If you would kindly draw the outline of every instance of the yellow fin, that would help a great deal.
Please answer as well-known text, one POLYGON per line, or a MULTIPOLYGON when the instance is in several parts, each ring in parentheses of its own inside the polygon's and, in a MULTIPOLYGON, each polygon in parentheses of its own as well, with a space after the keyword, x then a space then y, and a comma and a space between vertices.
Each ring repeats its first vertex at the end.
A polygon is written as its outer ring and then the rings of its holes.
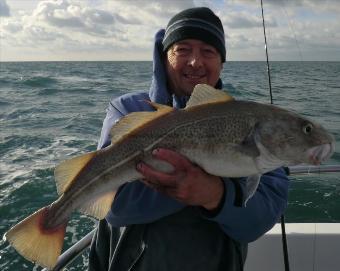
POLYGON ((145 125, 146 124, 156 119, 173 111, 175 109, 168 106, 155 103, 147 101, 158 111, 144 112, 134 112, 127 115, 122 118, 112 127, 111 132, 111 144, 114 144, 145 125))
POLYGON ((174 108, 167 105, 156 103, 157 102, 145 101, 148 103, 157 110, 158 114, 162 114, 162 115, 166 113, 170 112, 174 110, 174 108))
POLYGON ((117 191, 112 191, 96 199, 95 201, 88 204, 80 208, 80 211, 86 214, 90 215, 99 219, 103 219, 107 214, 109 212, 110 208, 115 196, 116 192, 117 191))
POLYGON ((214 88, 208 85, 204 84, 199 84, 195 86, 195 87, 189 100, 186 105, 185 109, 187 109, 194 106, 206 104, 211 103, 221 102, 225 102, 234 100, 234 98, 225 92, 214 88))
POLYGON ((23 257, 40 265, 49 269, 54 267, 61 252, 64 240, 66 227, 66 223, 55 229, 43 229, 43 223, 44 215, 46 212, 46 208, 42 208, 13 227, 4 235, 4 239, 8 241, 23 257))
POLYGON ((56 184, 58 194, 60 195, 66 191, 71 184, 74 179, 78 174, 90 160, 94 157, 96 152, 92 152, 67 160, 66 160, 59 164, 55 169, 54 173, 56 184))

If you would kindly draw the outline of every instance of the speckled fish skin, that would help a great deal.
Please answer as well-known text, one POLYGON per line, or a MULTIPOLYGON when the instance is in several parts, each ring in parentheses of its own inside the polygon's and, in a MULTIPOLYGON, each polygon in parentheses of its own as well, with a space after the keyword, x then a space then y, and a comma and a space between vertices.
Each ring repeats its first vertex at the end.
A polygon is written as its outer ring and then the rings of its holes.
POLYGON ((317 146, 323 146, 330 150, 321 159, 327 159, 334 150, 334 139, 326 130, 319 125, 288 111, 273 106, 243 101, 232 101, 225 103, 218 103, 199 106, 190 110, 176 110, 161 118, 147 124, 135 134, 128 136, 118 145, 114 145, 100 151, 79 174, 79 181, 66 193, 71 195, 78 194, 82 191, 83 196, 78 197, 80 201, 84 201, 92 195, 99 194, 109 189, 116 189, 124 182, 140 178, 141 176, 135 169, 136 164, 142 160, 163 171, 168 172, 173 169, 169 165, 152 159, 151 151, 159 147, 172 149, 181 153, 209 173, 217 176, 240 177, 266 172, 281 166, 305 163, 311 163, 310 156, 307 150, 317 146), (272 168, 261 168, 259 161, 263 155, 256 144, 260 143, 274 158, 272 168), (311 124, 313 128, 311 134, 305 134, 303 128, 311 124))

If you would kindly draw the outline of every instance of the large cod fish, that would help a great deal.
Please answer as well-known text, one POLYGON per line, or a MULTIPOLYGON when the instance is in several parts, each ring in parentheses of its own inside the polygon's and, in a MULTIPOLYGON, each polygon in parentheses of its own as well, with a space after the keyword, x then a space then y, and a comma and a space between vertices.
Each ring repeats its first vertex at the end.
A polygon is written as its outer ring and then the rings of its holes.
POLYGON ((169 172, 174 168, 165 162, 153 159, 151 153, 153 149, 160 147, 172 149, 182 154, 209 173, 217 176, 234 177, 249 176, 247 182, 247 199, 251 197, 255 192, 262 174, 282 166, 294 165, 303 163, 318 164, 331 156, 335 148, 333 137, 321 126, 296 114, 274 106, 244 101, 237 101, 227 94, 206 85, 197 85, 185 109, 179 110, 163 105, 150 103, 158 110, 153 112, 136 112, 123 117, 112 129, 112 144, 104 149, 92 152, 63 162, 55 168, 55 179, 59 198, 50 205, 39 210, 10 229, 4 236, 18 252, 26 258, 48 268, 53 268, 61 252, 67 223, 72 211, 78 209, 99 219, 104 218, 110 207, 118 187, 125 182, 141 179, 141 175, 136 169, 136 164, 142 160, 165 172, 169 172))

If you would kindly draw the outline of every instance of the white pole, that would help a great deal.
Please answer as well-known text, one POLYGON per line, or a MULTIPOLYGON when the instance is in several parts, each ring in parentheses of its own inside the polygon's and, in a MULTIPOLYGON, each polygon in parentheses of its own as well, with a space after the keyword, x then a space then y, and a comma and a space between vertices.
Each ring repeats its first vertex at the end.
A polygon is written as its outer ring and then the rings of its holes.
POLYGON ((340 165, 321 165, 319 166, 296 166, 288 167, 289 173, 290 175, 307 174, 312 174, 325 173, 333 173, 340 172, 340 165))

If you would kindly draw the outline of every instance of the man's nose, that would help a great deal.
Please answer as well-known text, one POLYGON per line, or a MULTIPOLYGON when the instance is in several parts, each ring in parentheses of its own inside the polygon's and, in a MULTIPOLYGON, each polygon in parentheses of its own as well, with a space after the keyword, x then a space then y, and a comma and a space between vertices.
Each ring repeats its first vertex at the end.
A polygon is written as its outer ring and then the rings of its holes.
POLYGON ((189 58, 188 63, 189 65, 195 68, 202 66, 203 62, 203 60, 200 52, 197 51, 193 51, 189 58))

